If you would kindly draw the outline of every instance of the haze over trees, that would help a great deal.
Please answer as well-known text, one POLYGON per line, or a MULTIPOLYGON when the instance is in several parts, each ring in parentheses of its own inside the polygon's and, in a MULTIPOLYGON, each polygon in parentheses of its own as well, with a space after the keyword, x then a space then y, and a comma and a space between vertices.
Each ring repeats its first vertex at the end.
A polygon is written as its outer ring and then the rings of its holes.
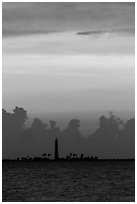
POLYGON ((80 131, 80 120, 76 119, 72 119, 68 124, 68 125, 65 129, 61 131, 54 120, 50 120, 48 124, 44 123, 38 118, 34 118, 30 127, 26 127, 25 124, 28 118, 27 111, 22 108, 16 107, 11 114, 4 109, 2 109, 2 144, 3 158, 14 158, 28 155, 33 156, 49 155, 53 154, 54 148, 54 141, 57 136, 59 140, 59 152, 60 156, 64 157, 70 154, 75 155, 79 155, 83 154, 88 156, 97 156, 100 158, 135 158, 135 118, 130 119, 124 123, 121 119, 116 117, 110 112, 109 117, 103 116, 99 117, 99 126, 94 133, 85 138, 82 135, 80 131))

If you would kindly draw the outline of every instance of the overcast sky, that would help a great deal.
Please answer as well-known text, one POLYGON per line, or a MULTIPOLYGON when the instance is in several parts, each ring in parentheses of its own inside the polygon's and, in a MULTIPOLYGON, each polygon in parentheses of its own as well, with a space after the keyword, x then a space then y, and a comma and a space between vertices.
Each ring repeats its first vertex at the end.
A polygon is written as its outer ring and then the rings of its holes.
POLYGON ((83 112, 101 110, 134 111, 134 40, 134 3, 46 3, 2 3, 3 11, 3 81, 3 107, 10 111, 17 105, 22 107, 33 113, 37 112, 83 112))

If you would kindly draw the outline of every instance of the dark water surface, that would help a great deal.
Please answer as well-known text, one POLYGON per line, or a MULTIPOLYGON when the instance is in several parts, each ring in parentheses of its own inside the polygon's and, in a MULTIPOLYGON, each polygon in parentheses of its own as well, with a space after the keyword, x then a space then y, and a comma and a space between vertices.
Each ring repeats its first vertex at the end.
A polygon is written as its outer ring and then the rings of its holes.
POLYGON ((63 202, 68 201, 75 201, 73 202, 82 201, 96 202, 103 201, 116 201, 114 202, 121 201, 135 201, 135 166, 134 161, 71 161, 72 162, 66 161, 47 161, 45 162, 3 162, 3 174, 2 178, 3 182, 2 195, 3 201, 22 201, 26 202, 49 201, 54 201, 52 202, 61 201, 63 202))

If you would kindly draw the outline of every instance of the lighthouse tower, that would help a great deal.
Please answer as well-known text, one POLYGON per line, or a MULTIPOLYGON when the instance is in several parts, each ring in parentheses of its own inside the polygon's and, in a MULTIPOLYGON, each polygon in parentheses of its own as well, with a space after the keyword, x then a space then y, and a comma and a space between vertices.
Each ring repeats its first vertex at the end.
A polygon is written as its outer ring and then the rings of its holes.
POLYGON ((55 152, 54 159, 57 160, 59 159, 58 148, 58 138, 56 138, 55 141, 55 152))

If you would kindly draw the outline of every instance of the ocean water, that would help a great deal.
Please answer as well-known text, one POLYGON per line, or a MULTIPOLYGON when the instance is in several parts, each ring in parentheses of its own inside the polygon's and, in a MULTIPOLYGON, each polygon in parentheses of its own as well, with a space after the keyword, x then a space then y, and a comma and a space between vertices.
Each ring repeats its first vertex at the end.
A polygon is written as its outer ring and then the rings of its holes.
POLYGON ((70 161, 47 161, 45 162, 3 162, 2 179, 2 200, 5 201, 17 202, 15 201, 24 202, 39 202, 43 201, 51 202, 49 201, 57 202, 70 202, 72 201, 77 202, 81 201, 96 202, 103 202, 107 201, 109 202, 113 201, 116 202, 120 201, 127 202, 135 201, 135 165, 134 161, 70 161))

